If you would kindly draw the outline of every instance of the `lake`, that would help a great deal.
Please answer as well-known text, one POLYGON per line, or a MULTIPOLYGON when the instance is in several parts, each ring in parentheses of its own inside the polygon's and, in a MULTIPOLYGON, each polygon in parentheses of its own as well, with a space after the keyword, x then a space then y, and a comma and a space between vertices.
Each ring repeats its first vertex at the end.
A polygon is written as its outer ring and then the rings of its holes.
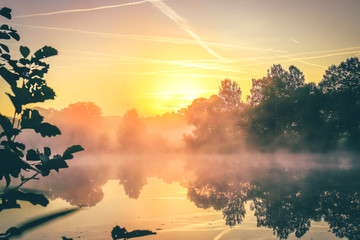
POLYGON ((145 240, 158 239, 212 239, 217 240, 246 239, 341 239, 360 239, 360 189, 359 158, 349 153, 322 154, 292 154, 280 152, 275 154, 246 153, 236 155, 176 154, 145 156, 147 155, 119 155, 113 154, 85 155, 70 161, 69 169, 61 169, 58 175, 55 171, 48 177, 27 184, 26 188, 40 190, 52 200, 47 207, 35 206, 25 202, 21 209, 5 210, 0 213, 0 232, 4 232, 12 226, 16 226, 34 217, 75 206, 82 206, 79 211, 25 233, 20 239, 59 239, 63 236, 75 239, 111 239, 111 230, 117 225, 131 231, 137 229, 156 231, 157 235, 151 235, 140 238, 145 240))

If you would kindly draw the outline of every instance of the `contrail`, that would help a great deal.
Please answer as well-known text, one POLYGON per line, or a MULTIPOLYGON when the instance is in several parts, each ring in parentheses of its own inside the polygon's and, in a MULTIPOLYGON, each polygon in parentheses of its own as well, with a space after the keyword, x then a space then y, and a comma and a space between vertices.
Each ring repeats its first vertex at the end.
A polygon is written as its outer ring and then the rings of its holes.
MULTIPOLYGON (((325 58, 329 57, 336 56, 351 54, 356 54, 360 53, 359 49, 355 51, 351 51, 336 53, 320 55, 313 56, 307 57, 295 58, 291 57, 291 55, 286 56, 282 56, 280 55, 275 57, 282 58, 286 58, 289 60, 280 60, 278 61, 285 62, 294 61, 294 60, 303 62, 303 63, 307 64, 324 68, 326 68, 326 67, 321 65, 309 63, 310 62, 305 62, 305 60, 314 59, 325 58)), ((266 64, 273 64, 274 60, 273 61, 250 63, 251 64, 247 64, 237 65, 240 67, 252 66, 266 64)))
POLYGON ((48 16, 53 15, 70 13, 83 12, 93 11, 107 9, 123 7, 128 6, 136 5, 145 3, 149 2, 147 0, 143 0, 141 1, 133 2, 121 4, 105 6, 97 7, 93 8, 75 9, 66 10, 58 11, 43 13, 32 14, 26 15, 16 16, 13 18, 23 18, 39 16, 48 16))
POLYGON ((223 231, 214 238, 214 240, 220 240, 222 236, 223 236, 232 230, 234 229, 231 228, 229 228, 223 231))
MULTIPOLYGON (((96 35, 104 37, 116 37, 128 39, 144 41, 159 42, 187 45, 194 45, 199 43, 193 39, 176 38, 157 36, 150 36, 138 35, 126 34, 110 33, 91 31, 76 29, 56 27, 20 24, 13 23, 12 25, 24 27, 41 29, 57 31, 74 32, 86 34, 96 35)), ((215 42, 209 41, 202 41, 204 44, 220 48, 239 49, 244 50, 257 51, 274 52, 283 53, 287 51, 271 49, 258 48, 254 47, 242 46, 230 43, 215 42)))
POLYGON ((148 0, 148 2, 150 2, 162 12, 177 24, 178 27, 190 35, 198 44, 204 48, 211 54, 217 58, 221 60, 227 60, 217 54, 206 45, 197 34, 192 31, 190 26, 188 24, 184 18, 183 18, 177 13, 162 1, 160 0, 148 0))

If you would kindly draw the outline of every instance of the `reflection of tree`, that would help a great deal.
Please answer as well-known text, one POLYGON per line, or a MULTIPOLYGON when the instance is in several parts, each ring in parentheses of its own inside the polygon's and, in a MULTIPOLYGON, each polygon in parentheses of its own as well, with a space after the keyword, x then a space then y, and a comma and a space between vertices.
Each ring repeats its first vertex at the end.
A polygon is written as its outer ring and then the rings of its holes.
POLYGON ((318 216, 319 200, 319 196, 301 188, 296 180, 286 173, 279 172, 269 176, 272 178, 265 178, 258 182, 258 188, 252 193, 253 197, 253 203, 252 208, 257 219, 257 226, 264 226, 272 229, 277 236, 282 239, 287 239, 290 234, 294 232, 296 237, 300 238, 309 230, 311 221, 312 220, 318 221, 322 218, 318 216), (276 177, 274 182, 274 176, 276 177))
POLYGON ((99 168, 92 168, 88 166, 85 168, 78 166, 71 166, 71 168, 64 170, 62 174, 56 175, 52 175, 46 178, 47 179, 42 179, 33 186, 34 188, 38 188, 46 192, 48 192, 51 199, 55 199, 59 197, 70 203, 71 205, 86 206, 94 206, 102 200, 103 196, 102 185, 104 185, 108 179, 105 173, 107 169, 101 168, 104 174, 99 174, 98 171, 99 168))
POLYGON ((246 212, 245 209, 245 204, 248 198, 247 193, 249 192, 250 186, 249 184, 231 184, 224 182, 215 182, 204 185, 200 185, 196 183, 191 184, 188 189, 188 198, 195 203, 196 207, 207 208, 213 207, 216 210, 222 210, 226 224, 230 226, 234 226, 242 222, 246 212))
POLYGON ((314 170, 295 174, 294 172, 277 170, 251 181, 251 184, 233 179, 228 179, 206 181, 199 179, 189 185, 188 197, 200 208, 212 208, 222 211, 227 225, 232 226, 241 223, 245 215, 245 202, 251 202, 251 207, 257 219, 257 226, 271 228, 280 239, 287 239, 293 232, 298 239, 308 232, 311 226, 311 221, 319 221, 323 220, 328 223, 331 230, 337 237, 345 237, 349 239, 359 239, 360 231, 359 205, 360 201, 359 191, 360 179, 357 173, 360 169, 346 170, 314 170))
POLYGON ((146 184, 147 182, 147 178, 145 174, 144 173, 143 167, 138 165, 138 167, 121 167, 119 173, 119 181, 124 187, 125 193, 131 198, 135 198, 136 200, 139 196, 142 189, 146 184))
POLYGON ((343 193, 336 191, 331 191, 327 192, 324 192, 321 198, 321 203, 323 214, 324 219, 329 225, 331 230, 336 236, 341 238, 345 237, 349 239, 360 239, 360 219, 359 215, 360 197, 359 192, 351 192, 343 193))

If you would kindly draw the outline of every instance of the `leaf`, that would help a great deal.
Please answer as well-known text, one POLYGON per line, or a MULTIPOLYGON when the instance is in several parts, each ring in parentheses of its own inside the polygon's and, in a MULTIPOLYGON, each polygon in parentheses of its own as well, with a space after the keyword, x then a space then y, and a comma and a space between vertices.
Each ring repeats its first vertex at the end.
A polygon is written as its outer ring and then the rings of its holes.
POLYGON ((24 129, 34 129, 38 127, 42 122, 43 121, 43 117, 41 116, 37 110, 25 109, 21 117, 21 128, 24 129))
POLYGON ((41 123, 40 125, 35 128, 34 129, 36 133, 40 133, 42 137, 50 137, 58 135, 61 135, 61 132, 58 127, 55 127, 57 126, 44 122, 46 123, 41 123))
POLYGON ((59 155, 55 155, 53 159, 49 159, 48 161, 42 161, 41 164, 36 165, 36 168, 40 170, 41 171, 43 176, 45 176, 49 175, 51 169, 52 170, 56 170, 57 172, 62 168, 68 168, 68 166, 64 159, 59 155))
POLYGON ((10 30, 9 26, 5 24, 4 24, 0 26, 0 30, 8 30, 6 31, 10 30))
POLYGON ((36 51, 34 54, 35 59, 39 60, 45 58, 57 55, 58 53, 58 51, 54 48, 50 46, 44 46, 44 47, 36 51))
POLYGON ((8 53, 9 53, 9 48, 4 44, 0 43, 0 47, 8 53))
POLYGON ((11 9, 6 7, 3 7, 0 11, 0 15, 5 17, 6 18, 10 20, 11 18, 11 9))
POLYGON ((29 161, 39 161, 40 159, 39 155, 35 150, 31 149, 27 151, 26 158, 29 161))
POLYGON ((63 159, 72 159, 73 157, 73 155, 71 154, 82 151, 85 149, 80 145, 74 145, 70 147, 69 147, 64 151, 63 155, 63 159))
POLYGON ((0 29, 0 39, 6 39, 6 40, 10 39, 10 37, 6 32, 2 32, 0 29))
POLYGON ((18 134, 22 131, 21 130, 14 128, 13 128, 8 131, 0 133, 0 138, 4 136, 7 136, 8 140, 12 138, 14 136, 20 135, 18 134))
POLYGON ((40 133, 42 137, 50 137, 58 135, 62 134, 61 133, 61 132, 57 126, 44 122, 41 121, 43 121, 43 117, 41 116, 37 110, 25 109, 22 115, 21 120, 21 129, 33 129, 36 133, 40 133))
POLYGON ((12 29, 12 30, 9 34, 11 37, 17 41, 21 40, 20 39, 20 37, 18 33, 17 35, 17 31, 12 29))
POLYGON ((11 189, 3 196, 8 200, 15 201, 19 200, 24 201, 26 201, 31 203, 34 205, 39 205, 44 206, 44 207, 48 205, 49 201, 43 194, 39 194, 30 192, 26 193, 16 189, 15 190, 11 189))
POLYGON ((0 67, 0 76, 4 78, 7 83, 11 86, 16 86, 16 82, 19 78, 19 76, 18 75, 11 72, 7 69, 4 67, 0 67))
POLYGON ((44 155, 48 157, 50 157, 51 153, 51 149, 48 147, 44 147, 44 155))
POLYGON ((23 57, 25 58, 29 55, 30 51, 28 47, 24 46, 20 46, 20 51, 23 57))
POLYGON ((10 61, 11 58, 9 54, 1 54, 1 58, 6 59, 4 60, 10 61))

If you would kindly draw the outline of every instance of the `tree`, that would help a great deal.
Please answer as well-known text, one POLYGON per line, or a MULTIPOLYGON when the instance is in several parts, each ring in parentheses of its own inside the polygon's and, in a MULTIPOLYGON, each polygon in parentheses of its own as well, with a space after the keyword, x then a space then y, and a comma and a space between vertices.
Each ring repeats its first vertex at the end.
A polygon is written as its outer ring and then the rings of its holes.
POLYGON ((127 111, 124 115, 118 130, 118 141, 120 145, 120 149, 125 152, 129 152, 134 151, 139 152, 143 151, 145 147, 146 135, 146 127, 142 120, 139 116, 136 110, 132 108, 132 110, 127 111))
POLYGON ((280 65, 273 65, 268 71, 267 76, 260 79, 252 79, 252 88, 250 91, 251 95, 247 98, 251 106, 259 105, 262 101, 270 101, 276 98, 290 97, 298 87, 304 86, 305 78, 302 72, 297 68, 293 65, 289 67, 289 71, 287 71, 280 65))
POLYGON ((320 89, 326 99, 327 104, 323 108, 324 115, 323 113, 324 120, 333 133, 332 137, 334 140, 334 147, 339 147, 353 150, 357 150, 360 143, 360 63, 358 58, 351 58, 343 62, 342 62, 337 66, 333 65, 326 70, 322 80, 319 84, 320 89))
POLYGON ((249 116, 249 120, 247 126, 251 142, 255 143, 270 150, 280 145, 285 147, 295 141, 296 143, 299 133, 297 119, 294 117, 297 111, 294 107, 298 102, 298 98, 301 94, 304 98, 304 93, 301 89, 305 86, 303 73, 294 66, 290 66, 288 72, 280 65, 273 65, 268 71, 267 76, 260 79, 252 79, 252 85, 251 94, 248 98, 249 105, 251 106, 248 112, 249 116))
POLYGON ((233 82, 229 79, 226 79, 221 82, 221 86, 219 87, 219 91, 218 95, 221 100, 222 100, 221 105, 221 110, 224 111, 232 111, 239 110, 241 106, 241 98, 242 92, 237 82, 233 82))
MULTIPOLYGON (((73 159, 73 154, 84 149, 79 145, 75 145, 67 148, 62 155, 52 155, 50 147, 44 147, 43 151, 36 149, 26 149, 25 144, 15 141, 17 136, 25 129, 33 130, 38 133, 43 137, 50 137, 62 134, 60 130, 54 125, 43 121, 44 119, 36 109, 23 108, 30 103, 36 103, 54 99, 56 93, 47 84, 44 76, 48 71, 49 65, 42 60, 58 54, 57 50, 49 46, 45 46, 30 55, 30 49, 25 46, 20 46, 20 50, 21 58, 17 60, 11 59, 10 50, 7 45, 0 43, 0 76, 9 84, 11 91, 8 95, 15 109, 13 118, 12 119, 0 114, 0 125, 2 129, 0 136, 1 141, 0 146, 0 180, 5 179, 6 183, 6 188, 0 195, 2 202, 0 205, 0 211, 9 208, 19 208, 17 200, 22 200, 41 205, 46 206, 48 201, 43 194, 25 193, 20 190, 20 187, 27 182, 35 179, 40 175, 45 176, 49 175, 51 170, 59 171, 59 169, 68 167, 66 160, 73 159), (20 183, 16 186, 10 186, 12 178, 20 178, 20 183)), ((19 42, 20 38, 16 30, 5 24, 0 27, 0 39, 8 40, 13 39, 19 42)), ((11 10, 8 8, 1 8, 0 15, 11 20, 11 10)))

